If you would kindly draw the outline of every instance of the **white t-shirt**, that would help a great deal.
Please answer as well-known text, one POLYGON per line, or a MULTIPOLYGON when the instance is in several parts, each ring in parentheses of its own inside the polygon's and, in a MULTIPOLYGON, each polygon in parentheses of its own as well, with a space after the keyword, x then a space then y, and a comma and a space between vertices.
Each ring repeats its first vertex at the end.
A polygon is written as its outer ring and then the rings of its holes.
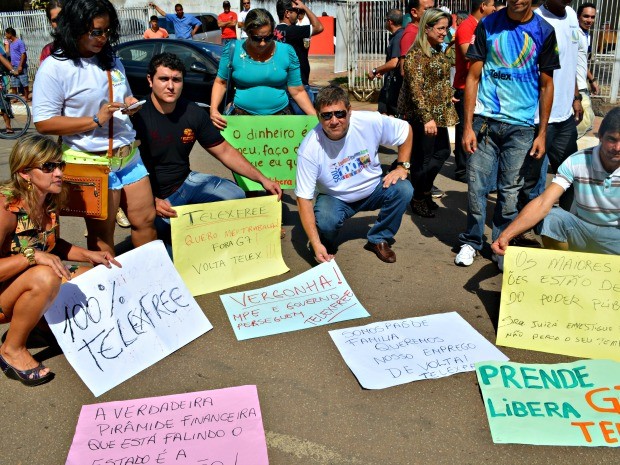
POLYGON ((579 90, 588 90, 587 74, 588 68, 587 58, 588 60, 589 37, 588 33, 579 28, 579 47, 577 61, 577 85, 579 90))
POLYGON ((314 198, 315 190, 323 194, 327 194, 348 203, 354 202, 370 196, 382 178, 383 174, 378 154, 378 145, 402 145, 408 136, 409 124, 405 121, 368 111, 352 111, 348 130, 345 137, 337 141, 329 139, 325 134, 320 123, 305 136, 298 150, 296 184, 295 195, 309 200, 314 198))
MULTIPOLYGON (((248 10, 242 10, 238 15, 238 22, 241 22, 245 23, 245 20, 247 15, 250 10, 251 12, 251 8, 248 10)), ((242 39, 247 38, 247 34, 243 28, 239 28, 240 32, 240 39, 242 39)))
MULTIPOLYGON (((98 113, 102 105, 109 100, 107 72, 98 67, 96 58, 82 58, 80 62, 81 66, 76 66, 72 60, 60 60, 51 56, 41 64, 36 76, 33 89, 33 122, 40 122, 56 116, 78 117, 92 116, 98 113)), ((63 136, 63 142, 76 151, 101 152, 108 150, 108 122, 103 127, 79 134, 63 136)), ((135 132, 128 116, 116 111, 113 116, 114 148, 129 144, 135 140, 135 132)), ((121 61, 117 58, 112 71, 111 69, 114 102, 124 102, 124 98, 132 95, 121 61)))
MULTIPOLYGON (((553 71, 554 95, 549 123, 565 121, 574 114, 573 106, 577 68, 577 59, 579 44, 579 26, 576 12, 571 8, 567 6, 563 17, 556 16, 547 10, 544 5, 536 9, 535 13, 540 15, 554 28, 557 40, 561 68, 553 71)), ((538 113, 535 122, 539 122, 538 113)))

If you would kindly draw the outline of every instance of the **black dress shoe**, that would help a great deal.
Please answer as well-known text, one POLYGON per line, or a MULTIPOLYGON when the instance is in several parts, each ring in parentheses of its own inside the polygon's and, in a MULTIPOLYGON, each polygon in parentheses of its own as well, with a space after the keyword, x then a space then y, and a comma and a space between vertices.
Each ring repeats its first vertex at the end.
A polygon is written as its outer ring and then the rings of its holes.
POLYGON ((396 260, 396 256, 390 246, 387 242, 384 241, 379 243, 375 244, 367 242, 364 248, 376 254, 379 259, 386 263, 394 263, 396 260))

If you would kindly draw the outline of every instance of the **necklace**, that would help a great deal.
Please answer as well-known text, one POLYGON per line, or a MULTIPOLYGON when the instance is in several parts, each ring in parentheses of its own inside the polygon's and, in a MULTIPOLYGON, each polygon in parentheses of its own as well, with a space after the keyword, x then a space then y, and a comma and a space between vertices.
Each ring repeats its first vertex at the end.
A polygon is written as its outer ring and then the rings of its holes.
POLYGON ((272 43, 272 46, 267 50, 263 53, 259 53, 255 51, 251 50, 251 48, 246 47, 246 51, 250 56, 253 60, 258 61, 264 62, 268 60, 274 55, 275 51, 275 43, 272 43))

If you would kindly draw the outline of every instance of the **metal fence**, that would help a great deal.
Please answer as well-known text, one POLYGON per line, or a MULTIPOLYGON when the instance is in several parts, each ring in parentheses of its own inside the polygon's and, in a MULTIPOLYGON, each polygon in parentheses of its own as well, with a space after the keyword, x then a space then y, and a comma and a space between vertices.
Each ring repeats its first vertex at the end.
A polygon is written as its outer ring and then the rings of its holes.
MULTIPOLYGON (((348 86, 358 100, 367 100, 382 87, 382 80, 370 80, 367 76, 369 71, 385 62, 385 52, 389 37, 384 25, 385 15, 391 8, 405 9, 406 0, 371 0, 365 1, 347 0, 343 16, 346 23, 346 39, 348 66, 348 86)), ((600 93, 593 97, 602 99, 613 104, 617 103, 620 83, 620 44, 618 31, 620 19, 620 0, 602 0, 597 3, 597 15, 595 24, 591 31, 592 41, 592 53, 589 63, 590 69, 599 82, 601 89, 600 93)), ((465 0, 447 0, 436 3, 446 6, 454 13, 459 10, 469 11, 469 2, 465 0)), ((575 9, 587 0, 580 0, 572 5, 575 9)))
MULTIPOLYGON (((0 25, 3 32, 8 26, 15 29, 18 37, 25 43, 27 50, 28 76, 32 83, 39 66, 39 59, 42 48, 52 40, 50 25, 43 10, 11 12, 0 12, 0 25)), ((121 42, 137 39, 142 37, 143 32, 148 28, 149 16, 149 10, 143 7, 135 8, 121 8, 117 9, 120 24, 121 42)))

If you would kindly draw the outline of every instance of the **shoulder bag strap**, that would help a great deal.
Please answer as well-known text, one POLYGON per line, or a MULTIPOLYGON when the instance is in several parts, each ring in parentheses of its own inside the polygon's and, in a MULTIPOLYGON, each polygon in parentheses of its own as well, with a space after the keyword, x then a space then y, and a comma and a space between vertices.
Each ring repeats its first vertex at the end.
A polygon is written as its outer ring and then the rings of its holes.
MULTIPOLYGON (((109 141, 108 150, 108 158, 112 158, 113 154, 113 116, 109 119, 108 125, 109 129, 108 134, 109 141)), ((111 74, 111 70, 107 70, 108 86, 109 90, 108 95, 109 93, 109 103, 112 103, 114 99, 113 94, 113 87, 111 74)))
POLYGON ((232 78, 233 64, 232 64, 235 52, 236 46, 236 40, 231 40, 228 44, 229 53, 228 72, 228 77, 225 94, 224 103, 224 110, 228 103, 228 96, 229 90, 232 85, 232 78))

